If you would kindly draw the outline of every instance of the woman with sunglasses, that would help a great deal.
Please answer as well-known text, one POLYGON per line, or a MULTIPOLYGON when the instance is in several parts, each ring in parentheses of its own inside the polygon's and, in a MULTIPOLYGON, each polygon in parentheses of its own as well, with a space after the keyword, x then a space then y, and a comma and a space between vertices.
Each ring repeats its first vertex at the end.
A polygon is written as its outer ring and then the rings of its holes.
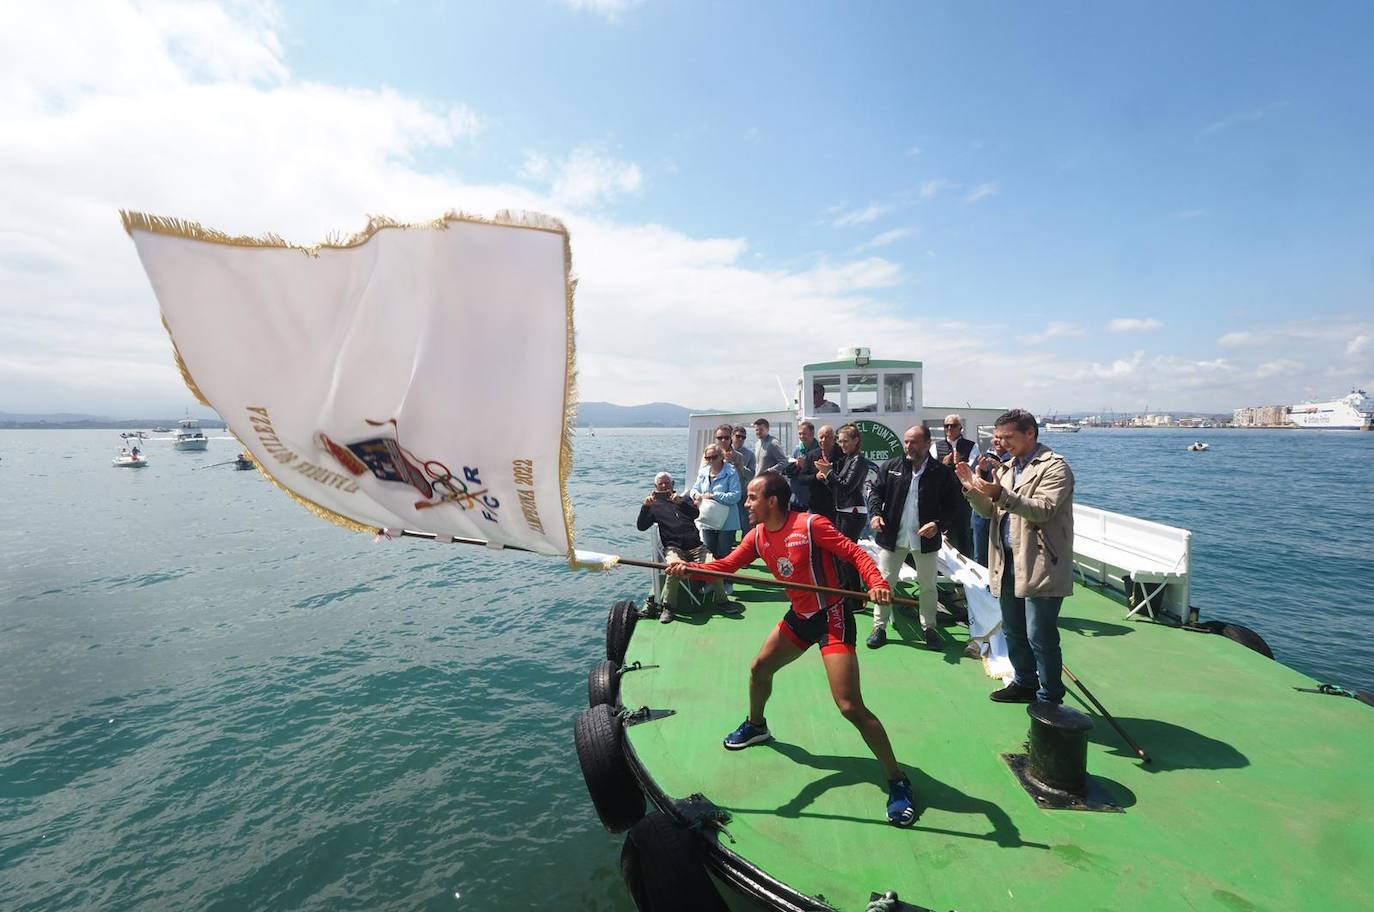
MULTIPOLYGON (((729 508, 726 520, 720 529, 702 528, 702 536, 707 549, 713 557, 719 558, 731 552, 736 542, 736 535, 740 528, 738 506, 742 498, 742 488, 739 475, 732 464, 726 461, 723 448, 718 441, 705 446, 703 454, 705 462, 689 492, 693 502, 699 504, 705 500, 713 500, 729 508)), ((717 439, 724 433, 717 430, 717 439)))

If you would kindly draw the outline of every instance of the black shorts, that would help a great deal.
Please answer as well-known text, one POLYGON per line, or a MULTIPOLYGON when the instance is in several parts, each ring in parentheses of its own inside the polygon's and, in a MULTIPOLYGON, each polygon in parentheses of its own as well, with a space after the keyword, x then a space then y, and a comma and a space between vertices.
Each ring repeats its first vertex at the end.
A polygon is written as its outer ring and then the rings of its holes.
POLYGON ((856 626, 853 613, 847 610, 844 601, 838 600, 823 610, 804 619, 790 608, 779 623, 778 628, 782 635, 803 651, 813 644, 818 644, 822 655, 843 651, 854 653, 856 644, 856 626))

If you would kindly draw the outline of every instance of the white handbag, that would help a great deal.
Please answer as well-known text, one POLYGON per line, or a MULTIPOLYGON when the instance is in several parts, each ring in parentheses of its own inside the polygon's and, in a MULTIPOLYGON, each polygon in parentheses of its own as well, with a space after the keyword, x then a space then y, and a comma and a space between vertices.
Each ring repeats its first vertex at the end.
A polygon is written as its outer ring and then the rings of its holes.
POLYGON ((728 521, 732 507, 713 499, 703 499, 698 503, 699 511, 698 524, 707 530, 720 530, 728 521))

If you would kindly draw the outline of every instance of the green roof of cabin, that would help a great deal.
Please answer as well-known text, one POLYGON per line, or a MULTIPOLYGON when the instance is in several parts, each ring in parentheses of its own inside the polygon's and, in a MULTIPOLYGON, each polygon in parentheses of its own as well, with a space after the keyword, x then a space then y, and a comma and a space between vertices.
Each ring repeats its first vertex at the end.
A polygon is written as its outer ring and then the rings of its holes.
MULTIPOLYGON (((671 624, 639 621, 625 659, 655 666, 622 676, 623 704, 677 710, 673 716, 627 728, 627 736, 653 779, 672 797, 700 792, 733 815, 721 844, 790 886, 842 910, 863 910, 872 891, 897 890, 902 901, 937 910, 1212 910, 1367 910, 1374 867, 1374 709, 1351 699, 1296 691, 1316 682, 1225 638, 1127 618, 1123 605, 1083 586, 1065 602, 1061 624, 1065 661, 1154 759, 1146 766, 1071 688, 1069 704, 1094 715, 1087 766, 1125 813, 1040 809, 999 756, 1024 750, 1029 721, 1023 705, 992 704, 987 693, 1001 685, 963 653, 967 629, 944 627, 949 643, 942 653, 919 648, 919 624, 898 610, 890 644, 876 651, 858 647, 864 698, 882 721, 912 782, 921 816, 911 830, 887 824, 882 770, 856 731, 835 709, 816 649, 777 673, 767 715, 775 741, 734 753, 720 742, 746 716, 749 663, 786 608, 777 590, 737 585, 736 597, 748 607, 743 618, 681 616, 671 624)), ((861 614, 859 639, 869 631, 861 614)))
POLYGON ((829 370, 850 371, 854 370, 883 369, 913 369, 922 367, 922 362, 918 361, 884 360, 872 359, 862 367, 858 366, 853 359, 827 362, 804 365, 802 369, 806 372, 813 372, 829 370))

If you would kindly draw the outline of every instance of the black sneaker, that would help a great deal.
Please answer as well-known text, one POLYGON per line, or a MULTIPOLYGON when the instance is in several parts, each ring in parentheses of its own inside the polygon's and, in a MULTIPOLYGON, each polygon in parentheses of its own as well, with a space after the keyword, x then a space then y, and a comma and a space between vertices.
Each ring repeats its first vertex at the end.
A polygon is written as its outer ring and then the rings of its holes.
POLYGON ((734 617, 742 615, 745 609, 743 605, 735 601, 727 600, 720 604, 719 611, 724 615, 734 617))
POLYGON ((884 645, 887 641, 887 639, 885 627, 877 627, 867 639, 866 642, 867 647, 871 649, 876 649, 884 645))
POLYGON ((909 780, 905 777, 897 780, 889 781, 889 800, 887 804, 887 815, 890 822, 899 827, 909 827, 914 823, 917 817, 912 788, 909 780))
POLYGON ((1021 685, 1013 682, 1005 687, 991 693, 989 698, 993 701, 1003 703, 1031 703, 1035 701, 1038 688, 1038 684, 1032 685, 1021 685))
POLYGON ((940 636, 934 628, 923 628, 923 636, 926 647, 932 650, 938 651, 942 650, 942 641, 940 636))

